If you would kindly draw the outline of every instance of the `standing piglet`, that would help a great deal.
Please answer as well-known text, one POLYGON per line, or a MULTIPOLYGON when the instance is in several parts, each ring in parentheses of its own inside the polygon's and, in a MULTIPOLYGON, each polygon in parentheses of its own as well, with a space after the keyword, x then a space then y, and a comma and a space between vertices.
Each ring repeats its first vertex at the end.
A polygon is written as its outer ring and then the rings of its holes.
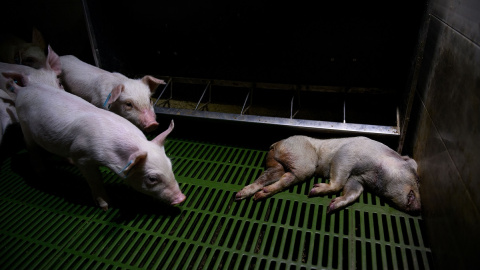
POLYGON ((164 145, 167 135, 173 130, 173 120, 168 129, 149 142, 141 130, 125 119, 117 115, 94 106, 79 97, 43 84, 28 83, 27 78, 23 78, 27 86, 23 87, 11 82, 17 94, 16 105, 18 115, 27 147, 32 156, 32 161, 40 162, 42 158, 36 148, 40 147, 52 153, 67 158, 76 165, 89 184, 95 201, 104 210, 108 210, 108 199, 102 183, 101 174, 97 167, 105 166, 124 178, 126 183, 138 191, 151 196, 170 205, 177 205, 184 201, 186 197, 181 191, 172 171, 171 161, 165 154, 164 145))
POLYGON ((309 193, 309 197, 334 193, 343 189, 343 194, 331 201, 327 209, 327 213, 344 208, 355 201, 363 191, 365 187, 393 203, 399 209, 406 212, 417 213, 421 206, 416 162, 407 156, 402 156, 382 143, 363 137, 358 137, 320 140, 304 136, 293 136, 275 143, 271 146, 266 159, 266 169, 255 182, 245 187, 236 194, 236 200, 241 200, 253 195, 254 200, 264 199, 316 175, 329 178, 329 183, 316 183, 309 193))
MULTIPOLYGON (((36 69, 45 68, 47 63, 46 58, 45 51, 46 47, 46 43, 41 32, 37 28, 33 28, 32 33, 32 42, 28 42, 13 35, 4 34, 0 36, 0 62, 30 66, 36 69)), ((4 28, 8 28, 5 25, 4 28)))
POLYGON ((48 53, 43 67, 36 69, 35 68, 23 65, 6 63, 0 62, 0 89, 6 90, 7 94, 14 99, 15 95, 12 88, 8 90, 7 83, 11 77, 13 79, 22 85, 21 78, 23 77, 27 77, 29 82, 39 83, 49 85, 54 87, 63 89, 58 77, 61 72, 61 64, 59 56, 56 54, 50 46, 48 46, 48 53), (4 76, 3 74, 10 74, 9 77, 4 76), (16 74, 20 74, 17 77, 16 74))
POLYGON ((60 56, 62 67, 62 71, 61 78, 66 90, 86 100, 99 108, 103 108, 111 111, 127 119, 141 129, 147 132, 154 130, 158 125, 150 97, 155 91, 160 84, 166 84, 163 80, 158 79, 148 75, 140 79, 131 79, 119 73, 112 73, 86 63, 71 55, 60 56))
POLYGON ((0 145, 1 145, 3 138, 3 137, 8 126, 9 126, 14 123, 18 123, 18 117, 16 113, 14 100, 11 96, 7 94, 4 90, 0 89, 0 145))
POLYGON ((60 74, 61 70, 59 57, 49 46, 47 51, 49 51, 44 67, 37 69, 28 66, 4 63, 0 63, 0 119, 1 123, 0 130, 0 143, 1 143, 7 127, 14 123, 18 123, 18 119, 15 107, 15 102, 16 94, 11 90, 15 90, 11 86, 7 86, 7 82, 11 81, 12 79, 22 86, 26 82, 21 78, 25 77, 31 82, 49 85, 53 87, 62 89, 57 76, 60 74), (2 74, 6 74, 7 78, 2 74))

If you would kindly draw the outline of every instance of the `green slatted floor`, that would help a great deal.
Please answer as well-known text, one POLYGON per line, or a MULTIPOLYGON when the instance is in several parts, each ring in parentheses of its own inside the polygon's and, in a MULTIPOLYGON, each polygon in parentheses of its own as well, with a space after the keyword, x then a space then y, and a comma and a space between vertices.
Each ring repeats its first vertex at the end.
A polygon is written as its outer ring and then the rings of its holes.
POLYGON ((91 203, 87 187, 75 168, 60 162, 56 169, 61 176, 54 180, 39 180, 25 173, 26 169, 22 165, 28 155, 24 150, 0 163, 0 179, 2 188, 0 192, 0 269, 256 269, 430 269, 431 252, 424 238, 422 217, 413 217, 393 209, 371 194, 363 194, 357 203, 333 215, 326 215, 326 207, 332 197, 307 198, 307 194, 313 183, 322 179, 314 179, 259 203, 248 200, 234 202, 235 192, 254 180, 262 171, 266 151, 174 139, 167 140, 166 149, 173 162, 175 175, 187 199, 179 208, 162 207, 124 187, 120 179, 107 170, 103 171, 105 183, 115 205, 107 212, 100 211, 91 203))

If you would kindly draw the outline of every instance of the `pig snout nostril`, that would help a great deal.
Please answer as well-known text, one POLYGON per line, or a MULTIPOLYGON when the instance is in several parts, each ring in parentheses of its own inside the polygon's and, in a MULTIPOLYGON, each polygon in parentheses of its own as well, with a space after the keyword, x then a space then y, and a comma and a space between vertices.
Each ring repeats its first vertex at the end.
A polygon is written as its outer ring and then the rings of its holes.
POLYGON ((146 132, 150 132, 155 130, 159 125, 157 122, 153 122, 155 123, 151 123, 147 125, 146 124, 144 128, 146 132))
POLYGON ((180 194, 179 197, 178 195, 176 199, 175 197, 175 200, 170 204, 174 206, 179 204, 185 201, 186 197, 184 194, 180 194))

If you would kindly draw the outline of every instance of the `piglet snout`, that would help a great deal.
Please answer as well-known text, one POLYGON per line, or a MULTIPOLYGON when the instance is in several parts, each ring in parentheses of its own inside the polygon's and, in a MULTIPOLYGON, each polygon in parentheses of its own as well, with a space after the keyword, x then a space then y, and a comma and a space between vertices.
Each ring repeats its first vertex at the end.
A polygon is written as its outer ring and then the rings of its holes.
POLYGON ((186 197, 183 193, 180 193, 171 203, 172 207, 173 206, 177 205, 185 201, 186 197))
POLYGON ((150 123, 145 125, 144 128, 145 131, 147 132, 151 132, 155 130, 159 125, 158 122, 150 122, 150 123))

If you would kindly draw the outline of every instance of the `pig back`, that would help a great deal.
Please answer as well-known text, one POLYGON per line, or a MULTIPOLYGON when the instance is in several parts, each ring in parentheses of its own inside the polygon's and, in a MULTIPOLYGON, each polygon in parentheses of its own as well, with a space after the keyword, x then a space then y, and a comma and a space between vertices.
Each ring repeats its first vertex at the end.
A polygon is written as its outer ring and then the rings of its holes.
POLYGON ((15 95, 7 89, 7 84, 10 80, 1 74, 5 72, 10 73, 12 72, 21 74, 27 77, 29 83, 40 83, 52 86, 58 88, 60 88, 59 82, 56 74, 54 70, 45 68, 37 69, 28 66, 15 64, 3 63, 0 62, 0 89, 6 90, 6 91, 10 96, 14 97, 15 95))
POLYGON ((83 141, 93 147, 94 145, 111 144, 114 140, 117 144, 120 139, 126 144, 130 140, 140 140, 145 139, 145 135, 128 121, 110 112, 97 108, 79 97, 73 95, 61 90, 46 86, 36 85, 22 88, 17 97, 17 113, 21 123, 22 127, 30 138, 45 149, 51 152, 66 157, 73 155, 72 151, 84 151, 87 149, 72 149, 72 145, 78 145, 78 141, 83 141))
POLYGON ((106 97, 114 86, 110 82, 112 81, 111 77, 112 77, 111 73, 84 62, 72 55, 65 55, 60 57, 62 68, 62 73, 59 75, 64 86, 65 90, 73 94, 82 98, 98 107, 101 107, 106 97))

